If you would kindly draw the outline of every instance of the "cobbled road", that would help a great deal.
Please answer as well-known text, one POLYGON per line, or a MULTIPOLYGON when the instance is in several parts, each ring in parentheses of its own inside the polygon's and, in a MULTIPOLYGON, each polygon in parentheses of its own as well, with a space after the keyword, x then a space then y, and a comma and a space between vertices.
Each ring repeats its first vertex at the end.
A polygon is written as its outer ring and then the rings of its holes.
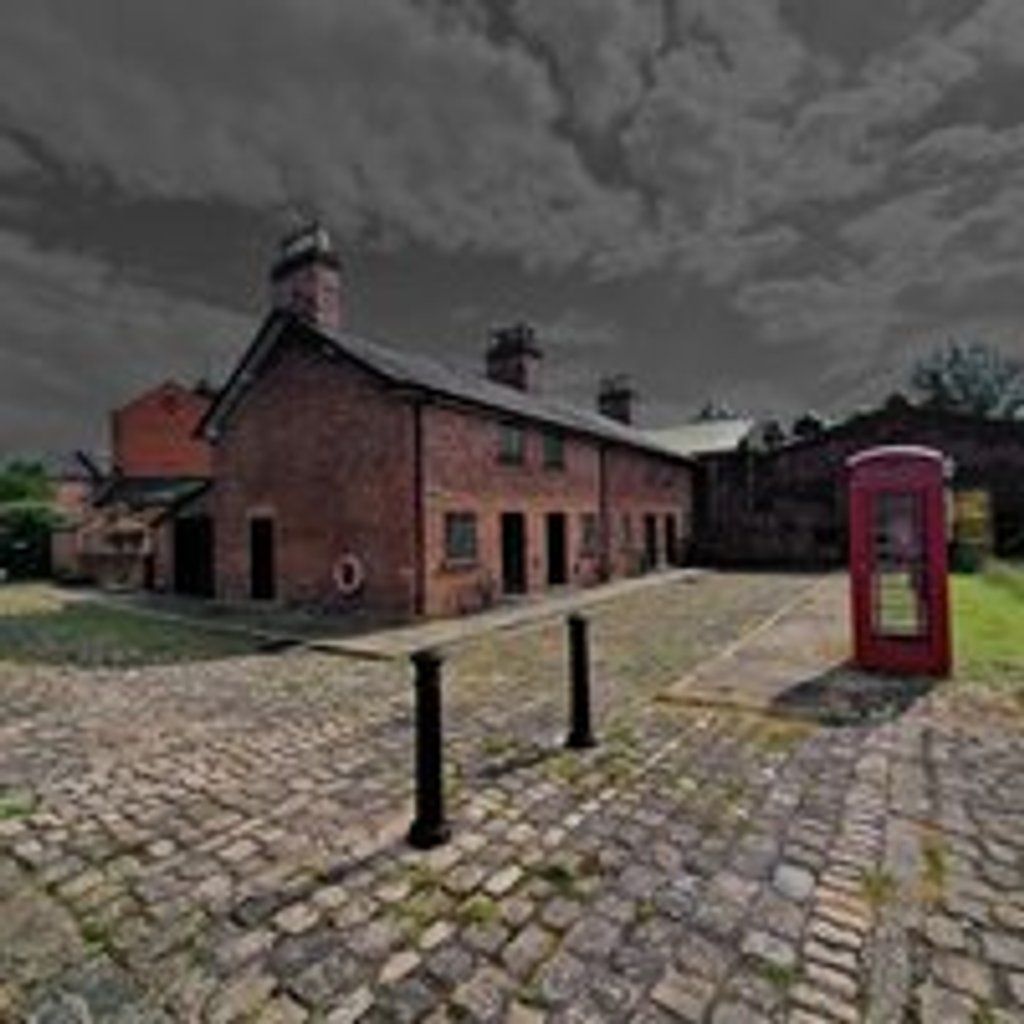
POLYGON ((1024 721, 1008 704, 958 684, 937 689, 897 716, 844 727, 681 706, 657 699, 669 684, 788 604, 799 623, 801 595, 817 580, 794 576, 711 574, 609 602, 591 612, 598 747, 583 753, 564 751, 567 683, 562 625, 550 624, 473 640, 447 653, 444 684, 451 843, 425 854, 403 841, 410 820, 412 711, 409 667, 297 652, 115 671, 0 664, 0 1020, 51 1022, 549 1021, 986 1023, 1024 1021, 1024 721))

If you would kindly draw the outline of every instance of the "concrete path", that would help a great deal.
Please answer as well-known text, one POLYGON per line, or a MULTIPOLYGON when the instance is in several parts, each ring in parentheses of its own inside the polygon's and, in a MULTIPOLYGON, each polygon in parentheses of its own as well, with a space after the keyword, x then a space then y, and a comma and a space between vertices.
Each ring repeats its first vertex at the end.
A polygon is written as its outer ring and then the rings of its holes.
POLYGON ((223 605, 148 593, 111 593, 91 588, 61 589, 67 600, 87 600, 161 621, 197 625, 207 630, 248 637, 270 648, 303 647, 324 653, 379 660, 401 659, 424 647, 445 648, 495 632, 522 628, 655 588, 698 579, 705 571, 689 568, 662 571, 579 590, 565 590, 553 595, 524 598, 477 614, 384 628, 365 617, 337 617, 318 631, 317 620, 301 613, 267 611, 264 615, 246 607, 236 611, 223 605))
POLYGON ((675 702, 758 711, 769 711, 787 703, 788 696, 840 670, 849 657, 851 646, 848 618, 848 582, 845 574, 835 574, 824 579, 783 603, 776 613, 696 668, 665 691, 664 698, 675 702))
POLYGON ((422 648, 446 648, 495 632, 519 629, 580 611, 642 591, 699 578, 703 571, 694 569, 677 569, 629 579, 537 599, 532 598, 472 615, 374 631, 361 635, 338 639, 314 639, 306 645, 325 653, 337 653, 377 659, 392 659, 405 657, 422 648))

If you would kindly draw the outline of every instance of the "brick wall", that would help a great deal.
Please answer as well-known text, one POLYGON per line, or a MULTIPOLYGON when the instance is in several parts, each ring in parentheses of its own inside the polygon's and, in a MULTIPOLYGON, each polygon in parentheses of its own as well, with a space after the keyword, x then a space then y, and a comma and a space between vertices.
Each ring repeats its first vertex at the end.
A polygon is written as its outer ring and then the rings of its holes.
POLYGON ((567 584, 589 586, 605 578, 604 523, 608 523, 609 576, 636 574, 644 568, 641 547, 626 545, 618 532, 625 512, 635 520, 633 541, 642 544, 643 514, 657 515, 660 566, 666 563, 665 516, 672 516, 680 540, 676 556, 683 554, 689 534, 690 472, 686 467, 632 450, 609 445, 603 455, 599 442, 572 436, 564 437, 564 465, 560 468, 545 466, 543 426, 524 425, 525 450, 521 464, 505 464, 499 457, 500 418, 435 406, 424 409, 425 535, 426 612, 433 615, 456 614, 485 607, 502 595, 501 515, 507 512, 523 513, 526 527, 527 592, 535 593, 548 588, 547 514, 562 513, 566 516, 567 584), (453 565, 446 561, 444 525, 447 512, 472 512, 477 516, 478 559, 471 565, 453 565), (583 516, 597 517, 599 543, 585 547, 583 516), (602 497, 602 458, 604 462, 605 493, 602 497))
POLYGON ((686 467, 629 449, 611 448, 606 454, 607 522, 610 568, 613 576, 633 575, 648 567, 644 549, 644 517, 654 515, 657 529, 657 565, 664 565, 670 561, 666 533, 666 522, 670 518, 675 537, 675 561, 678 565, 688 558, 692 534, 692 471, 686 467))
POLYGON ((210 451, 206 442, 193 436, 195 428, 208 407, 210 399, 173 382, 168 382, 142 395, 111 414, 112 450, 114 465, 123 475, 131 477, 207 477, 210 472, 210 451))
POLYGON ((698 543, 701 558, 718 564, 843 565, 847 557, 847 508, 845 462, 851 454, 880 445, 901 444, 921 445, 937 449, 953 459, 955 467, 952 485, 955 490, 984 490, 991 496, 997 549, 1009 554, 1024 543, 1024 425, 995 422, 919 409, 898 403, 853 420, 818 439, 762 455, 738 454, 706 460, 702 473, 701 516, 698 543))
POLYGON ((414 587, 413 412, 410 406, 385 392, 367 373, 340 359, 331 361, 301 340, 288 340, 278 347, 269 366, 248 392, 215 447, 213 500, 218 597, 243 600, 249 596, 249 517, 266 514, 275 521, 277 598, 286 603, 308 603, 340 608, 362 603, 383 610, 405 612, 412 607, 414 587), (357 600, 341 598, 331 575, 337 559, 351 552, 365 565, 365 588, 357 600))
POLYGON ((672 516, 682 555, 689 533, 690 471, 672 462, 616 446, 563 434, 563 465, 545 465, 544 427, 523 423, 525 447, 521 464, 500 460, 501 420, 497 414, 451 406, 439 400, 397 396, 343 357, 330 358, 297 336, 280 345, 228 422, 215 447, 212 498, 218 597, 245 600, 250 590, 249 519, 255 515, 271 517, 275 524, 277 598, 288 603, 315 604, 341 609, 360 605, 401 614, 451 615, 483 608, 503 596, 501 514, 522 512, 526 530, 526 590, 532 594, 548 588, 547 514, 562 513, 566 524, 566 584, 585 587, 605 577, 642 571, 642 515, 658 517, 658 565, 666 563, 665 516, 672 516), (446 554, 445 517, 448 512, 475 514, 478 556, 470 563, 452 564, 446 554), (356 601, 339 597, 331 567, 346 553, 356 554, 366 567, 366 587, 356 601), (611 558, 606 565, 602 511, 616 527, 626 509, 634 517, 638 551, 628 550, 609 533, 611 558), (593 517, 595 543, 584 545, 584 517, 593 517), (417 444, 421 453, 419 486, 422 502, 417 502, 417 444))
POLYGON ((545 516, 549 511, 565 513, 568 582, 579 586, 597 581, 599 557, 581 551, 582 514, 599 514, 597 445, 570 437, 564 439, 564 467, 556 468, 544 466, 542 430, 533 426, 525 427, 523 464, 506 464, 499 459, 500 419, 436 406, 424 409, 425 556, 426 610, 429 615, 454 614, 486 606, 501 595, 501 513, 518 512, 525 514, 527 589, 532 593, 547 587, 545 516), (478 557, 477 564, 465 568, 446 564, 444 530, 445 512, 474 512, 477 517, 478 557))

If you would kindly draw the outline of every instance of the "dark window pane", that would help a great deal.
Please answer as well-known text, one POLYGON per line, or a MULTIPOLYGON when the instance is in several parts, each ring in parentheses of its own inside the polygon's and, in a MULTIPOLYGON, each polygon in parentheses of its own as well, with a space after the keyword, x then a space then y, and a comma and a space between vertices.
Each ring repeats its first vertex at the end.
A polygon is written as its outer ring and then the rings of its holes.
POLYGON ((580 551, 583 555, 593 555, 598 552, 599 542, 598 517, 592 513, 585 513, 580 517, 581 529, 580 551))
POLYGON ((549 433, 544 435, 544 466, 554 468, 560 468, 564 466, 564 441, 561 435, 557 434, 549 433))
POLYGON ((445 556, 447 561, 475 561, 477 557, 477 523, 475 513, 447 513, 445 517, 445 556))
POLYGON ((500 429, 499 446, 499 457, 502 462, 519 464, 523 462, 525 449, 525 436, 522 428, 508 424, 503 424, 500 429))
POLYGON ((923 510, 921 497, 913 493, 883 492, 874 501, 873 531, 875 540, 873 623, 876 635, 908 638, 923 636, 927 631, 927 608, 925 600, 924 576, 926 571, 923 526, 923 510))

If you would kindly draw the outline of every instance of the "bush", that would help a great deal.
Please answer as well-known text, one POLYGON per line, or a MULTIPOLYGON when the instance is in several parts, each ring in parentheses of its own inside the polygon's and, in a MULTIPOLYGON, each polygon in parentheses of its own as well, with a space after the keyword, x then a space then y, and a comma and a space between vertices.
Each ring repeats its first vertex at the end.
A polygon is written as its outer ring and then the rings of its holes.
POLYGON ((58 519, 48 504, 35 501, 20 501, 0 505, 0 569, 6 570, 7 578, 22 579, 48 576, 50 569, 50 542, 51 532, 58 519))
POLYGON ((957 541, 952 544, 950 551, 950 567, 953 572, 968 574, 978 573, 985 570, 987 559, 984 550, 974 545, 961 541, 957 541))

